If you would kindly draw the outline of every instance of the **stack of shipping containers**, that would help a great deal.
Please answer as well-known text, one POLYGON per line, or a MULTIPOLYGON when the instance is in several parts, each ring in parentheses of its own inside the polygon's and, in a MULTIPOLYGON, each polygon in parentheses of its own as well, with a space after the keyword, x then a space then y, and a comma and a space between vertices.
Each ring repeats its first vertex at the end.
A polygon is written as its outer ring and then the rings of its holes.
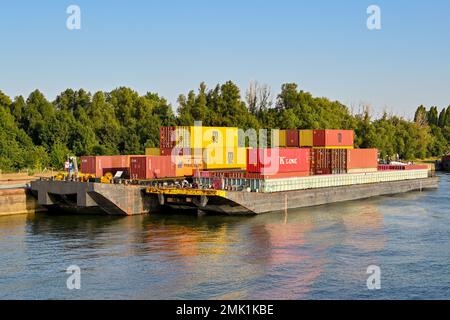
POLYGON ((245 148, 240 148, 238 141, 238 128, 232 127, 210 127, 192 126, 188 127, 160 127, 160 145, 161 155, 182 155, 189 156, 193 162, 197 162, 202 159, 202 170, 233 169, 245 169, 246 165, 246 157, 245 148))
POLYGON ((122 178, 129 178, 130 158, 132 156, 126 155, 118 155, 114 156, 82 156, 80 161, 81 163, 81 172, 85 174, 89 174, 99 178, 103 176, 107 173, 114 175, 119 171, 122 171, 122 178))
POLYGON ((87 156, 81 158, 81 172, 91 174, 100 177, 109 172, 114 175, 117 171, 123 171, 122 178, 141 179, 172 178, 193 176, 202 172, 209 172, 208 177, 221 176, 260 179, 274 179, 312 175, 319 175, 353 173, 364 173, 377 171, 378 159, 378 149, 353 149, 354 132, 350 130, 299 130, 295 129, 279 130, 279 146, 273 145, 273 148, 260 148, 254 149, 241 147, 238 128, 230 127, 172 126, 174 127, 160 127, 160 148, 145 148, 145 155, 133 156, 87 156))

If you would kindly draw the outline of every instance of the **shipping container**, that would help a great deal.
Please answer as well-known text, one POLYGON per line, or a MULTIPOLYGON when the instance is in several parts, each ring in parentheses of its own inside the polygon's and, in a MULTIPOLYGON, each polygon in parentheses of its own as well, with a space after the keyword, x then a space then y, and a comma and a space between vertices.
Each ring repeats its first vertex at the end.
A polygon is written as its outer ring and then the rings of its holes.
POLYGON ((430 170, 429 166, 426 164, 419 164, 421 165, 417 164, 418 165, 414 164, 409 165, 405 166, 405 170, 420 170, 425 169, 430 170))
POLYGON ((313 130, 313 141, 314 147, 353 147, 354 143, 354 130, 313 130))
POLYGON ((311 159, 311 174, 319 175, 328 174, 342 174, 347 172, 347 149, 336 149, 318 148, 315 149, 311 149, 312 158, 311 159))
MULTIPOLYGON (((130 162, 130 179, 137 179, 146 180, 151 179, 172 178, 183 177, 190 170, 186 171, 183 160, 183 157, 161 156, 146 156, 142 157, 131 157, 130 162)), ((190 171, 192 176, 192 168, 190 171)))
POLYGON ((348 150, 344 149, 332 149, 328 151, 331 153, 331 173, 334 174, 342 174, 347 173, 347 155, 348 150))
POLYGON ((80 160, 81 162, 81 172, 85 174, 90 174, 95 175, 96 178, 100 178, 108 172, 115 175, 117 171, 122 171, 122 178, 129 178, 130 156, 126 155, 118 155, 116 156, 82 156, 80 160))
POLYGON ((330 150, 321 148, 322 149, 314 149, 312 150, 313 154, 313 161, 311 162, 312 166, 311 170, 312 174, 318 175, 325 174, 331 174, 331 155, 330 150))
POLYGON ((290 129, 286 130, 286 147, 299 147, 299 133, 297 129, 290 129))
POLYGON ((310 149, 303 148, 268 148, 264 149, 260 148, 258 149, 251 149, 247 150, 247 171, 250 173, 273 174, 289 172, 309 172, 310 166, 310 149))
POLYGON ((202 135, 194 134, 196 127, 191 127, 192 136, 191 145, 194 148, 217 148, 229 147, 234 148, 238 147, 239 139, 238 128, 234 127, 201 127, 203 131, 197 130, 202 135))
POLYGON ((157 156, 161 155, 160 152, 160 148, 145 148, 145 155, 152 155, 157 156))
POLYGON ((428 178, 428 170, 421 170, 386 171, 382 172, 361 173, 338 175, 326 175, 292 178, 280 179, 262 180, 258 183, 260 192, 279 192, 295 190, 301 190, 315 188, 319 188, 336 187, 359 184, 366 184, 404 180, 428 178))
POLYGON ((278 143, 278 147, 286 147, 286 130, 279 130, 279 136, 278 143))
POLYGON ((377 167, 373 168, 361 168, 347 169, 347 173, 349 174, 356 173, 365 173, 374 172, 378 171, 377 167))
POLYGON ((178 127, 173 126, 169 127, 160 127, 160 149, 185 148, 189 148, 190 144, 191 136, 190 127, 186 126, 180 126, 178 127))
MULTIPOLYGON (((238 147, 230 148, 226 147, 224 148, 208 148, 202 149, 203 169, 206 170, 229 169, 246 169, 246 152, 247 148, 236 148, 238 147)), ((197 158, 199 149, 195 149, 194 154, 197 158)))
POLYGON ((187 148, 199 148, 222 147, 237 147, 239 143, 239 135, 238 128, 234 127, 214 127, 192 126, 181 126, 177 127, 160 127, 160 149, 187 148))
POLYGON ((377 168, 378 162, 378 149, 348 149, 347 152, 347 169, 370 168, 377 168))
POLYGON ((299 146, 302 147, 312 147, 314 146, 313 139, 313 130, 299 130, 299 146))

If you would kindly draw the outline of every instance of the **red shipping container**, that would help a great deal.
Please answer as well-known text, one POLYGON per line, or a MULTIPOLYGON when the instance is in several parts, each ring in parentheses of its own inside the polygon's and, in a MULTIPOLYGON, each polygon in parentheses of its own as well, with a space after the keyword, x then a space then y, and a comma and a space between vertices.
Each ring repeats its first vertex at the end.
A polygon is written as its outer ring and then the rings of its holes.
POLYGON ((378 149, 347 149, 347 169, 373 168, 377 168, 378 164, 378 149))
POLYGON ((81 172, 85 174, 91 174, 98 178, 109 172, 114 175, 118 171, 122 171, 124 172, 122 176, 123 178, 127 178, 129 173, 130 161, 130 156, 126 155, 119 155, 115 156, 81 156, 81 172))
POLYGON ((168 127, 160 127, 160 148, 164 149, 168 148, 171 149, 177 147, 181 148, 182 147, 190 147, 190 127, 180 127, 170 126, 168 127))
POLYGON ((311 166, 311 174, 343 174, 347 172, 347 149, 331 149, 320 148, 316 149, 312 149, 311 166))
POLYGON ((144 180, 148 179, 169 178, 173 178, 183 176, 183 163, 174 163, 171 156, 140 156, 136 157, 132 156, 130 162, 130 179, 140 179, 144 180))
POLYGON ((313 130, 313 143, 315 147, 352 147, 354 143, 354 130, 313 130))
POLYGON ((310 168, 310 149, 302 148, 271 148, 267 149, 247 149, 247 171, 251 173, 272 174, 291 172, 308 172, 310 168))
POLYGON ((312 166, 311 170, 313 174, 331 174, 331 150, 327 149, 314 149, 313 154, 314 152, 313 160, 311 161, 312 165, 312 166))
POLYGON ((420 170, 429 169, 428 165, 424 164, 420 165, 411 164, 413 165, 409 165, 405 166, 405 170, 420 170))
POLYGON ((175 131, 175 127, 160 127, 160 148, 163 149, 168 148, 173 149, 171 148, 175 147, 176 142, 174 141, 172 136, 174 131, 175 131))
POLYGON ((286 146, 289 147, 299 147, 299 133, 297 129, 289 129, 287 130, 286 131, 286 146))

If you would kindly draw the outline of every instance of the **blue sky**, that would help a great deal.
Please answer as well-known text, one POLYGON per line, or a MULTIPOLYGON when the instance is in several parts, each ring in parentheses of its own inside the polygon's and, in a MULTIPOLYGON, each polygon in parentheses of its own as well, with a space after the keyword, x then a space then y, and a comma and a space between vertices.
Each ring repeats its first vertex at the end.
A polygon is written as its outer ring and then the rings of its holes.
POLYGON ((209 1, 205 0, 129 1, 29 1, 0 1, 0 89, 10 96, 27 95, 38 87, 50 100, 66 88, 84 88, 90 91, 104 90, 109 91, 119 86, 129 86, 141 93, 152 91, 160 93, 176 107, 177 96, 197 87, 202 80, 210 87, 232 79, 244 92, 252 79, 270 85, 275 95, 279 92, 282 83, 297 82, 300 88, 316 95, 338 100, 357 109, 360 103, 370 104, 376 116, 384 109, 410 118, 419 104, 436 105, 440 108, 450 105, 450 1, 407 1, 321 0, 315 1, 285 0, 209 1), (382 30, 370 31, 366 28, 367 6, 375 4, 381 8, 382 30), (66 28, 67 8, 71 3, 81 7, 81 30, 70 31, 66 28))

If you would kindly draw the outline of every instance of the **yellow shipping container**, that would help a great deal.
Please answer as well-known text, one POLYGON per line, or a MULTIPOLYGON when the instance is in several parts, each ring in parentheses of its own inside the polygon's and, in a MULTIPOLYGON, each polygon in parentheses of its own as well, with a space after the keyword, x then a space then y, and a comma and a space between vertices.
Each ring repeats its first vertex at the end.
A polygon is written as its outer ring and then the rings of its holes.
POLYGON ((175 159, 175 163, 180 176, 193 176, 198 168, 200 171, 203 167, 203 164, 201 158, 196 157, 192 155, 184 155, 180 156, 176 156, 175 159))
POLYGON ((313 145, 313 130, 299 130, 299 143, 300 147, 312 147, 313 145))
POLYGON ((149 155, 158 156, 160 155, 160 149, 158 148, 145 148, 145 155, 149 155))
POLYGON ((178 148, 196 148, 225 147, 238 147, 239 141, 238 128, 234 127, 214 127, 192 126, 179 126, 171 130, 170 129, 172 127, 162 127, 165 128, 169 128, 164 134, 163 140, 167 142, 165 148, 168 148, 168 145, 172 145, 178 148), (175 143, 170 142, 173 138, 175 143))
POLYGON ((227 147, 238 148, 238 128, 234 127, 202 127, 190 126, 191 142, 191 148, 222 148, 227 147))
POLYGON ((286 147, 286 130, 279 130, 279 140, 278 144, 280 144, 277 146, 282 147, 286 147))
POLYGON ((246 148, 228 147, 223 148, 205 148, 202 150, 203 154, 203 169, 206 170, 229 169, 239 169, 246 170, 246 148))

